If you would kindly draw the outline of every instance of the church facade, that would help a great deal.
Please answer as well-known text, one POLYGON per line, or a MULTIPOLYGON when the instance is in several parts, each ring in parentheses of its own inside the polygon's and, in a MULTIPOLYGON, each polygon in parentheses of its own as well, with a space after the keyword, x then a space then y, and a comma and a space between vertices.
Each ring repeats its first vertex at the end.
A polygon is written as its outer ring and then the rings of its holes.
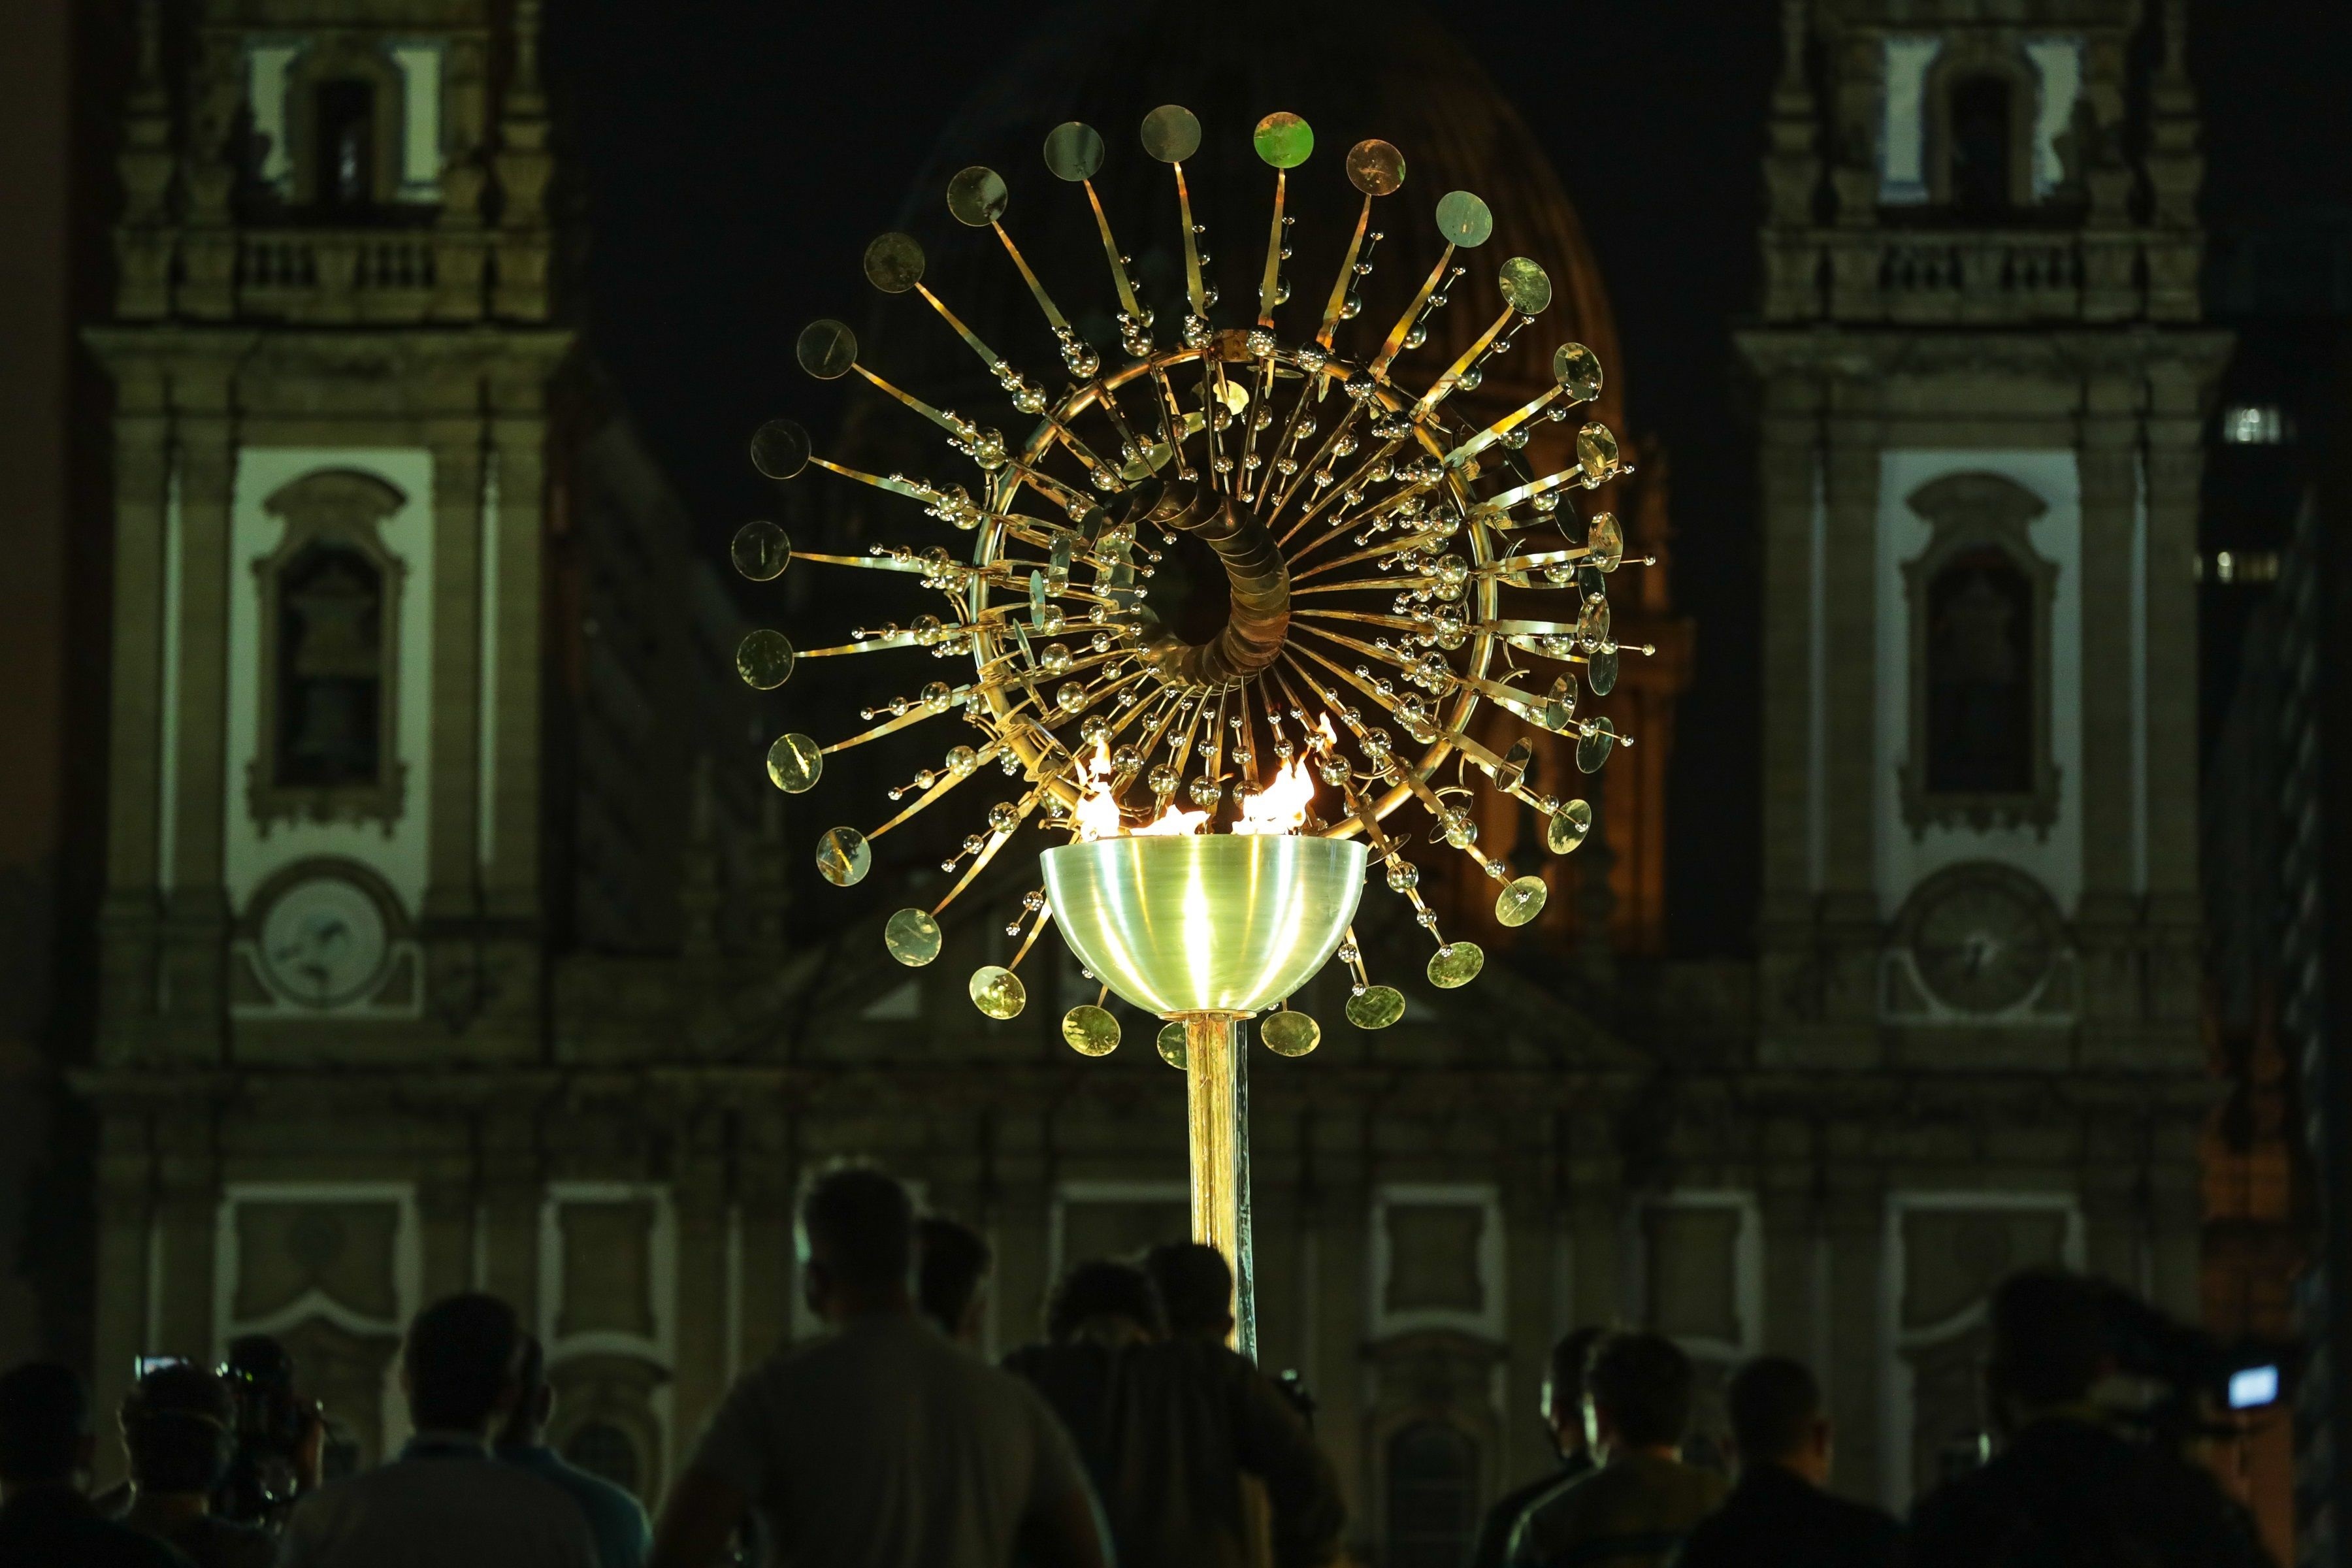
MULTIPOLYGON (((533 5, 239 0, 166 41, 149 9, 124 145, 116 311, 88 337, 115 384, 115 668, 104 1012, 95 1061, 76 1081, 100 1121, 96 1363, 110 1403, 137 1354, 212 1355, 241 1331, 286 1338, 354 1460, 382 1455, 406 1429, 393 1363, 402 1323, 438 1294, 482 1287, 516 1300, 546 1341, 565 1450, 655 1499, 732 1374, 814 1326, 796 1301, 793 1202, 828 1164, 873 1159, 992 1240, 992 1349, 1020 1343, 1063 1267, 1183 1234, 1183 1090, 1135 1019, 1113 1058, 1076 1058, 1053 1024, 1096 987, 1064 963, 1007 1025, 972 1012, 961 976, 1010 950, 994 899, 966 899, 932 967, 890 964, 876 912, 793 923, 781 845, 821 827, 766 789, 727 663, 740 623, 658 476, 570 340, 533 5)), ((1544 863, 1557 912, 1467 993, 1410 988, 1407 1021, 1374 1036, 1344 1027, 1333 978, 1299 1000, 1328 1025, 1315 1056, 1252 1065, 1254 1228, 1261 1360, 1303 1374, 1368 1556, 1398 1566, 1456 1563, 1483 1501, 1549 1462, 1535 1401, 1551 1340, 1582 1322, 1650 1324, 1688 1347, 1713 1389, 1741 1357, 1781 1349, 1821 1367, 1842 1429, 1840 1486, 1896 1507, 1975 1451, 1983 1297, 2000 1274, 2039 1260, 2095 1268, 2193 1316, 2200 1264, 2199 1140, 2211 1099, 2198 1037, 2192 552, 2203 401, 2228 344, 2198 320, 2195 132, 2179 7, 2083 0, 2009 8, 1790 0, 1766 169, 1765 298, 1740 345, 1762 409, 1764 895, 1752 964, 1660 957, 1664 770, 1691 641, 1662 564, 1619 612, 1659 654, 1622 691, 1649 738, 1580 856, 1544 863), (2155 35, 2144 137, 2124 133, 2140 33, 2155 35)), ((1606 292, 1537 145, 1444 35, 1420 23, 1427 62, 1503 141, 1366 124, 1473 189, 1485 160, 1535 168, 1528 253, 1561 258, 1575 332, 1607 342, 1606 292)), ((1666 554, 1664 490, 1615 498, 1642 550, 1666 554)), ((811 524, 855 549, 856 515, 811 524)), ((1373 959, 1414 933, 1368 927, 1373 959)))

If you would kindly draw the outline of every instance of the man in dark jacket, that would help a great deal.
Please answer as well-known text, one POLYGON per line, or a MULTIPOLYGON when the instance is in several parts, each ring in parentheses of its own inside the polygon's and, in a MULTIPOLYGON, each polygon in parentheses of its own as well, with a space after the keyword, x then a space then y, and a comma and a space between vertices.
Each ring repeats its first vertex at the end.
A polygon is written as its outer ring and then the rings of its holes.
POLYGON ((1248 1475, 1262 1482, 1269 1506, 1274 1560, 1282 1568, 1313 1568, 1335 1557, 1345 1516, 1335 1473, 1289 1398, 1249 1361, 1205 1337, 1169 1337, 1158 1292, 1142 1271, 1121 1263, 1080 1264, 1058 1287, 1049 1311, 1049 1344, 1015 1351, 1003 1364, 1034 1384, 1061 1417, 1091 1474, 1110 1524, 1120 1568, 1236 1568, 1250 1563, 1253 1529, 1244 1511, 1241 1480, 1248 1475))
POLYGON ((1541 1395, 1541 1413, 1558 1459, 1557 1467, 1544 1475, 1503 1495, 1486 1512, 1474 1548, 1468 1568, 1504 1568, 1511 1535, 1520 1519, 1537 1502, 1593 1469, 1583 1422, 1583 1374, 1586 1359, 1602 1331, 1596 1327, 1573 1330, 1555 1343, 1541 1395))
POLYGON ((1584 1403, 1589 1437, 1598 1468, 1546 1496, 1528 1510, 1516 1528, 1507 1561, 1517 1568, 1658 1568, 1695 1525, 1719 1505, 1726 1489, 1721 1475, 1681 1463, 1678 1452, 1691 1417, 1693 1373, 1688 1358, 1671 1340, 1652 1332, 1612 1332, 1597 1342, 1586 1368, 1584 1403))
POLYGON ((1803 1364, 1786 1357, 1768 1356, 1750 1362, 1734 1375, 1726 1392, 1739 1480, 1722 1508, 1695 1527, 1674 1560, 1676 1568, 1898 1568, 1902 1559, 1900 1531, 1895 1520, 1878 1510, 1836 1498, 1825 1490, 1832 1458, 1832 1426, 1822 1412, 1819 1384, 1803 1364))
POLYGON ((2116 1371, 2099 1287, 2088 1279, 2049 1268, 2014 1274, 1997 1289, 1990 1303, 1991 1356, 1985 1377, 1996 1426, 2006 1436, 2002 1449, 1987 1466, 1937 1489, 1913 1509, 1910 1559, 1915 1568, 2264 1568, 2270 1561, 2245 1510, 2224 1493, 2210 1472, 2168 1451, 2123 1436, 2092 1401, 2092 1390, 2116 1371))
POLYGON ((187 1559, 170 1546, 104 1518, 77 1483, 90 1464, 94 1445, 88 1398, 78 1374, 55 1363, 31 1362, 0 1375, 0 1568, 191 1568, 187 1559))

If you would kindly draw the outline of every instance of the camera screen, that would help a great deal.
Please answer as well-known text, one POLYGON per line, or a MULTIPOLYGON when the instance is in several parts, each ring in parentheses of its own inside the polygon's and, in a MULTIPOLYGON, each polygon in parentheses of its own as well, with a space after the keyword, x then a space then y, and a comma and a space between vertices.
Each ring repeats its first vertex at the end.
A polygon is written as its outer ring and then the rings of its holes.
POLYGON ((2228 1385, 2228 1400, 2231 1408, 2240 1410, 2269 1405, 2279 1397, 2280 1370, 2274 1363, 2242 1369, 2231 1374, 2228 1385))
POLYGON ((164 1367, 185 1364, 185 1358, 175 1356, 134 1356, 134 1379, 142 1378, 150 1373, 164 1367))

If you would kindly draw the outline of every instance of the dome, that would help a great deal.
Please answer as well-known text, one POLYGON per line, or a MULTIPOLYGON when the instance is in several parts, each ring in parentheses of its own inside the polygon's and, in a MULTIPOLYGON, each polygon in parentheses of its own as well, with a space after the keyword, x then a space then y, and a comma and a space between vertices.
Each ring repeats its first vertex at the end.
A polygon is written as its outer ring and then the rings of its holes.
MULTIPOLYGON (((1066 379, 1043 313, 993 234, 955 223, 942 195, 951 174, 974 163, 996 168, 1011 190, 1003 223, 1059 308, 1111 364, 1122 363, 1113 320, 1117 300, 1094 216, 1081 190, 1049 174, 1040 152, 1047 131, 1066 120, 1092 124, 1108 148, 1095 187, 1162 345, 1177 342, 1186 308, 1177 198, 1170 169, 1142 152, 1138 126, 1154 107, 1180 102, 1200 118, 1203 142, 1184 169, 1221 301, 1210 314, 1221 328, 1253 321, 1276 174, 1253 151, 1250 131, 1268 111, 1296 111, 1314 129, 1314 153, 1289 175, 1286 211, 1294 216, 1289 302, 1276 310, 1277 331, 1294 342, 1314 334, 1362 201, 1343 171, 1348 148, 1370 136, 1392 142, 1407 162, 1404 187, 1374 202, 1371 227, 1381 233, 1360 316, 1341 325, 1334 346, 1355 362, 1367 360, 1435 264, 1444 246, 1433 213, 1440 195, 1465 188, 1489 204, 1496 224, 1486 245, 1454 257, 1468 271, 1432 322, 1427 342, 1398 361, 1405 384, 1427 385, 1501 312, 1496 271, 1510 257, 1533 258, 1552 279, 1554 303, 1456 404, 1475 423, 1520 405, 1549 384, 1551 347, 1574 339, 1596 351, 1610 378, 1591 416, 1617 429, 1622 401, 1616 335, 1604 288, 1579 222, 1540 144, 1471 56, 1435 21, 1402 0, 1311 0, 1276 7, 1251 0, 1074 7, 990 70, 912 186, 898 222, 927 248, 926 284, 991 346, 1035 381, 1057 386, 1066 379)), ((868 318, 860 360, 900 385, 1008 432, 1026 431, 979 361, 917 295, 879 298, 868 318)), ((867 406, 852 418, 851 444, 873 457, 927 457, 923 468, 945 472, 921 429, 898 430, 906 411, 867 406)), ((1566 426, 1540 424, 1527 459, 1539 472, 1570 462, 1566 426)))

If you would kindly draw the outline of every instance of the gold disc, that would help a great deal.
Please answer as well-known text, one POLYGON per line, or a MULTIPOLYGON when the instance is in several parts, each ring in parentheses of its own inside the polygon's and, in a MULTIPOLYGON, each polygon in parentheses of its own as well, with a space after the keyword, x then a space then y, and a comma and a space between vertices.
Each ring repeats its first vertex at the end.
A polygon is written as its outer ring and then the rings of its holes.
POLYGON ((1597 396, 1603 382, 1602 367, 1593 352, 1580 342, 1567 342, 1556 348, 1553 367, 1555 378, 1576 402, 1589 401, 1597 396))
POLYGON ((1346 163, 1348 177, 1356 189, 1367 195, 1378 196, 1391 194, 1404 184, 1406 164, 1402 153, 1391 144, 1377 139, 1368 139, 1358 143, 1349 151, 1346 163))
POLYGON ((1474 980, 1483 968, 1484 952, 1475 943, 1465 941, 1456 941, 1440 949, 1429 961, 1425 973, 1432 984, 1446 989, 1458 988, 1474 980))
POLYGON ((835 319, 820 319, 804 327, 796 341, 796 360, 805 372, 817 379, 835 379, 845 374, 856 362, 858 345, 853 330, 835 319))
POLYGON ((1579 847, 1589 833, 1591 823, 1591 811, 1588 803, 1580 799, 1567 801, 1550 816, 1547 825, 1546 835, 1547 847, 1554 854, 1568 854, 1579 847))
POLYGON ((1602 511, 1592 518, 1589 525, 1586 547, 1591 552, 1590 563, 1604 573, 1613 572, 1622 564, 1623 551, 1622 528, 1613 512, 1602 511))
POLYGON ((1188 1061, 1185 1026, 1181 1020, 1172 1020, 1163 1025, 1155 1037, 1155 1047, 1161 1059, 1181 1071, 1186 1069, 1188 1061))
POLYGON ((1580 770, 1588 773, 1597 773, 1604 763, 1617 739, 1612 721, 1605 716, 1592 721, 1592 727, 1580 740, 1576 752, 1576 763, 1580 770))
POLYGON ((1003 179, 992 169, 975 164, 960 171, 949 183, 946 200, 951 215, 960 222, 973 227, 990 226, 1006 210, 1010 197, 1003 179))
POLYGON ((1140 139, 1147 154, 1158 161, 1173 163, 1191 157, 1200 145, 1202 135, 1200 122, 1190 110, 1171 103, 1151 110, 1141 122, 1140 139))
POLYGON ((774 522, 763 520, 745 523, 734 535, 730 547, 730 557, 739 573, 751 581, 770 581, 782 574, 792 556, 789 538, 784 530, 774 522))
POLYGON ((1606 695, 1612 690, 1619 673, 1619 654, 1614 646, 1597 650, 1589 656, 1586 666, 1585 678, 1588 688, 1596 695, 1606 695))
POLYGON ((1253 145, 1264 163, 1285 171, 1301 165, 1311 153, 1314 140, 1311 126, 1297 114, 1278 110, 1261 119, 1253 133, 1253 145))
POLYGON ((910 235, 894 231, 877 237, 866 247, 863 260, 864 271, 870 283, 879 290, 893 295, 910 291, 920 282, 925 269, 925 255, 919 242, 910 235))
POLYGON ((816 854, 817 868, 822 876, 835 886, 848 887, 863 879, 872 866, 870 849, 864 835, 854 827, 837 826, 829 830, 820 838, 816 854))
POLYGON ((1087 180, 1101 167, 1105 155, 1105 142, 1098 132, 1082 121, 1066 121, 1048 132, 1043 147, 1044 160, 1050 173, 1066 182, 1076 183, 1087 180))
POLYGON ((780 632, 768 628, 758 628, 746 635, 738 645, 736 665, 740 678, 755 689, 767 690, 782 686, 792 673, 796 657, 789 640, 780 632))
POLYGON ((767 751, 766 766, 771 780, 779 789, 790 794, 806 793, 820 780, 824 767, 824 753, 818 742, 805 733, 791 732, 780 736, 767 751))
POLYGON ((1349 1022, 1357 1028, 1369 1031, 1385 1028, 1399 1021, 1405 1012, 1405 1000, 1401 992, 1388 985, 1373 985, 1349 997, 1345 1009, 1349 1022))
POLYGON ((895 912, 887 922, 884 936, 885 948, 895 961, 909 968, 929 964, 940 953, 942 943, 941 930, 936 919, 928 910, 909 907, 895 912))
POLYGON ((1089 1057, 1100 1057, 1109 1054, 1120 1043, 1121 1032, 1118 1018, 1105 1008, 1092 1005, 1080 1005, 1070 1009, 1061 1022, 1064 1040, 1078 1054, 1089 1057))
POLYGON ((1552 299, 1552 287, 1548 275, 1539 264, 1528 258, 1517 257, 1507 260, 1500 268, 1498 278, 1499 289, 1506 302, 1521 314, 1534 316, 1547 309, 1552 299))
POLYGON ((805 467, 812 450, 806 430, 792 419, 777 418, 763 423, 754 434, 751 443, 751 455, 756 469, 770 479, 781 480, 792 479, 805 467))
POLYGON ((1495 906, 1495 917, 1502 926, 1516 928, 1528 924, 1541 913, 1548 898, 1548 886, 1539 876, 1528 875, 1510 881, 1498 892, 1495 906))
POLYGON ((1446 194, 1436 205, 1436 224, 1446 240, 1460 248, 1474 248, 1483 245, 1490 237, 1493 227, 1493 216, 1487 205, 1474 194, 1459 190, 1446 194))
POLYGON ((974 971, 969 982, 968 990, 974 1005, 985 1016, 1001 1020, 1012 1019, 1022 1012, 1025 1005, 1025 988, 1016 973, 1000 965, 987 965, 974 971))
POLYGON ((1286 1009, 1271 1013, 1259 1025, 1259 1033, 1262 1043, 1276 1054, 1291 1058, 1302 1057, 1313 1051, 1320 1042, 1320 1028, 1314 1019, 1302 1012, 1286 1009))
POLYGON ((1579 465, 1588 479, 1597 482, 1608 477, 1620 457, 1619 446, 1612 433, 1603 425, 1593 421, 1583 426, 1579 432, 1576 444, 1579 465))

